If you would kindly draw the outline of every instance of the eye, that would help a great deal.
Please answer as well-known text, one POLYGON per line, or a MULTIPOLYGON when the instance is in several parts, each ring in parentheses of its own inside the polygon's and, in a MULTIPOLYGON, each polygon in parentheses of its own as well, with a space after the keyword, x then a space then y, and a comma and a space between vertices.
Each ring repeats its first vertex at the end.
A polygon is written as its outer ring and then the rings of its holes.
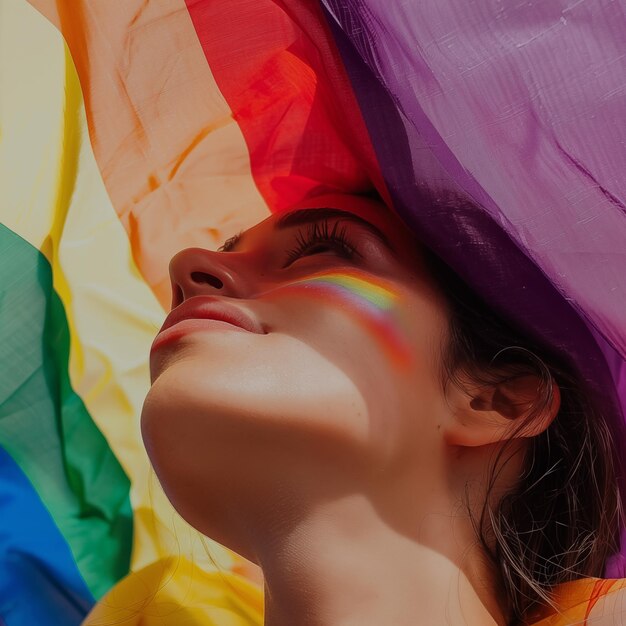
POLYGON ((241 237, 244 230, 240 230, 237 234, 231 237, 225 241, 226 242, 215 251, 219 252, 227 252, 234 248, 237 244, 241 237))
POLYGON ((302 256, 308 256, 329 251, 334 251, 344 258, 351 259, 356 255, 361 256, 355 248, 350 242, 346 234, 347 228, 344 226, 340 228, 340 221, 335 222, 334 226, 330 230, 328 220, 321 222, 316 222, 309 226, 305 233, 299 231, 296 237, 296 246, 288 252, 286 264, 282 267, 286 267, 302 256))

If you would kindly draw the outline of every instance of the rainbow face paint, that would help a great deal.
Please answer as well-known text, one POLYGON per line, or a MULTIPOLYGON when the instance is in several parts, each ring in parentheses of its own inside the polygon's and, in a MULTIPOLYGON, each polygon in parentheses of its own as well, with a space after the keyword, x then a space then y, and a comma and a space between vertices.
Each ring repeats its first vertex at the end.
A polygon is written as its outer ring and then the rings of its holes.
POLYGON ((278 289, 283 294, 285 289, 291 291, 296 290, 301 295, 324 299, 334 302, 338 299, 345 303, 356 321, 378 341, 395 367, 399 369, 406 369, 412 362, 413 354, 402 328, 402 322, 399 303, 400 295, 398 288, 390 281, 353 269, 344 269, 340 271, 328 271, 314 274, 293 282, 278 289))

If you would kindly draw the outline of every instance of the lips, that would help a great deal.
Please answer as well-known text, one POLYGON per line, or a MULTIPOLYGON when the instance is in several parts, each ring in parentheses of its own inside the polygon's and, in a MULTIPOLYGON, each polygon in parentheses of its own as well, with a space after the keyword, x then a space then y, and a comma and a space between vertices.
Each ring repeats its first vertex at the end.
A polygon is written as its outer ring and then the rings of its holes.
POLYGON ((191 319, 208 319, 222 321, 231 324, 249 332, 260 334, 266 334, 259 322, 236 306, 226 303, 217 298, 213 298, 209 296, 195 296, 186 300, 170 312, 166 318, 159 332, 163 331, 184 320, 191 319))

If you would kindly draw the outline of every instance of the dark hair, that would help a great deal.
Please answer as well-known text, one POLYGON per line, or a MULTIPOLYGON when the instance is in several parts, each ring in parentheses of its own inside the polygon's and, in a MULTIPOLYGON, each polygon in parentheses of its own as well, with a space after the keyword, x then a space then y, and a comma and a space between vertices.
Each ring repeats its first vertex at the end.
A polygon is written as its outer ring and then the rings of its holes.
POLYGON ((559 386, 561 401, 557 416, 546 430, 530 440, 523 463, 523 471, 515 487, 494 504, 491 497, 498 475, 507 462, 506 452, 526 423, 514 424, 513 437, 503 444, 489 469, 486 502, 477 521, 467 509, 480 542, 498 575, 500 591, 507 600, 508 626, 523 623, 530 611, 546 604, 555 607, 550 590, 558 584, 584 577, 602 577, 607 558, 619 550, 619 528, 624 518, 617 476, 618 461, 606 417, 594 404, 581 378, 569 364, 499 316, 442 261, 429 250, 424 248, 426 263, 448 303, 450 312, 449 336, 441 357, 441 379, 444 392, 449 383, 462 387, 468 378, 479 385, 492 385, 532 373, 540 378, 539 399, 527 419, 531 419, 553 403, 553 383, 559 386))

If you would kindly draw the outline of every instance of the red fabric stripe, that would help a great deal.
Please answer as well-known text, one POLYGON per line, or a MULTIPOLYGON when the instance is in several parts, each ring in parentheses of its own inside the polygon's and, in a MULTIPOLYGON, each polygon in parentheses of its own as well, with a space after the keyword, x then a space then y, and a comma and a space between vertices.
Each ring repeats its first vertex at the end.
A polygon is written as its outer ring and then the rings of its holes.
POLYGON ((347 75, 322 11, 317 3, 265 0, 231 3, 226 0, 186 0, 187 7, 213 75, 243 133, 250 154, 252 175, 261 193, 273 212, 279 212, 294 205, 304 198, 330 192, 364 193, 374 187, 387 199, 387 194, 367 131, 347 75))

